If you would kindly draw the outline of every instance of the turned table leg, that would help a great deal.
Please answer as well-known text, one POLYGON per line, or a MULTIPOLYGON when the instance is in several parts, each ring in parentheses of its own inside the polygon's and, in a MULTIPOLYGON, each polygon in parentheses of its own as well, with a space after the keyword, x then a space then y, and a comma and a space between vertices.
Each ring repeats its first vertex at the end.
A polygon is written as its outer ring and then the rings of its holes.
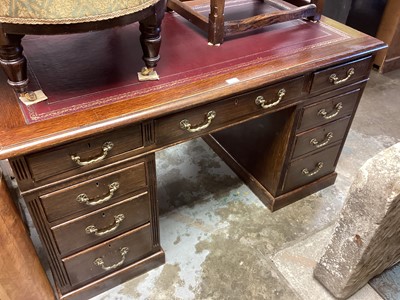
POLYGON ((46 276, 17 209, 8 191, 7 186, 0 168, 0 243, 1 247, 0 256, 0 299, 5 300, 24 300, 28 299, 35 300, 48 300, 55 299, 52 289, 46 276))
POLYGON ((140 40, 143 53, 143 59, 147 68, 152 69, 156 66, 160 58, 159 54, 161 42, 161 34, 160 36, 161 28, 161 22, 164 16, 165 5, 165 1, 161 1, 155 5, 155 13, 143 20, 139 21, 140 25, 139 28, 141 33, 140 40))
POLYGON ((225 0, 210 0, 210 11, 208 23, 208 42, 213 45, 219 45, 223 43, 224 37, 224 16, 225 0))
POLYGON ((13 88, 16 92, 21 93, 26 92, 28 83, 27 70, 27 63, 26 59, 23 54, 23 48, 21 42, 23 35, 9 34, 5 33, 1 28, 0 30, 0 64, 5 72, 8 78, 8 82, 13 88))

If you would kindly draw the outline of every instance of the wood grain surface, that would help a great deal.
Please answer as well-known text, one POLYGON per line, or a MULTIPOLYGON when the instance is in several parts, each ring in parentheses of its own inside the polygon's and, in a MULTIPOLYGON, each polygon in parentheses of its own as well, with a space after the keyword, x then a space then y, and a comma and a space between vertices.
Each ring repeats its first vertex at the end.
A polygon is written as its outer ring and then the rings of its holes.
MULTIPOLYGON (((114 128, 147 120, 183 110, 202 104, 213 102, 226 97, 252 90, 293 77, 305 70, 312 71, 364 56, 386 46, 382 42, 324 17, 322 23, 348 36, 345 40, 335 42, 334 46, 328 42, 317 47, 302 47, 299 43, 298 50, 287 53, 283 51, 276 51, 269 59, 247 67, 240 68, 228 73, 218 73, 200 80, 188 82, 176 88, 171 87, 92 109, 86 110, 27 125, 13 92, 7 85, 4 75, 0 74, 1 105, 0 132, 2 138, 0 142, 0 159, 12 157, 70 141, 114 128), (235 84, 229 84, 225 81, 234 77, 240 80, 235 84)), ((272 29, 268 36, 277 37, 265 40, 261 45, 269 45, 273 50, 284 46, 279 35, 274 34, 272 29)), ((180 53, 189 49, 182 46, 175 49, 174 56, 168 59, 178 62, 180 53)), ((172 31, 169 43, 164 43, 163 48, 174 45, 173 37, 180 36, 172 31)), ((312 29, 306 32, 311 35, 318 33, 312 29)), ((314 30, 321 30, 320 26, 316 25, 314 30)))
POLYGON ((28 299, 35 300, 46 300, 55 298, 51 287, 30 239, 29 235, 13 202, 8 191, 5 180, 0 169, 0 246, 1 250, 0 261, 0 300, 24 300, 28 299))

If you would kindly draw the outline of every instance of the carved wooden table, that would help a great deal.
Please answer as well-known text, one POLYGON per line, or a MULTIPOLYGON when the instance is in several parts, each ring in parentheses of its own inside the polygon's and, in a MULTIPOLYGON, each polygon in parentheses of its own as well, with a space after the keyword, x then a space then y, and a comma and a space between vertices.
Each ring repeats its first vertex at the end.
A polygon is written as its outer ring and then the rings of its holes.
POLYGON ((158 207, 156 194, 155 151, 201 136, 214 148, 272 211, 276 210, 335 182, 335 167, 371 68, 374 53, 385 46, 382 42, 327 19, 320 23, 293 21, 228 40, 220 47, 208 47, 204 37, 175 14, 167 14, 163 27, 163 44, 158 71, 162 79, 158 82, 136 83, 129 78, 134 63, 127 59, 125 64, 111 64, 108 53, 124 58, 138 49, 130 43, 133 27, 111 30, 105 34, 89 33, 83 39, 92 47, 78 46, 82 43, 79 36, 51 40, 26 37, 25 52, 29 57, 34 77, 50 98, 47 102, 30 107, 20 107, 13 92, 1 76, 0 158, 9 160, 20 189, 44 244, 60 299, 83 299, 164 263, 164 253, 159 243, 158 207), (65 53, 58 72, 47 73, 48 64, 34 57, 37 49, 50 52, 45 55, 48 59, 57 53, 65 53), (85 61, 95 57, 90 68, 81 68, 76 53, 85 61), (71 43, 76 52, 67 50, 71 43))

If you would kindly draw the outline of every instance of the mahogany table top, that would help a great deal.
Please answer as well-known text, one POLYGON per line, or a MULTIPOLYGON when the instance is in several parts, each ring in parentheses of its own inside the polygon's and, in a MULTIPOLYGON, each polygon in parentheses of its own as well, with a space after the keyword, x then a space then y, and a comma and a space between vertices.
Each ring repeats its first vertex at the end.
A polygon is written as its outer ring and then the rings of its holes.
POLYGON ((33 77, 33 84, 39 85, 50 97, 47 101, 35 107, 22 107, 12 90, 7 85, 4 74, 0 74, 0 159, 16 156, 121 126, 154 118, 257 88, 270 83, 293 77, 305 71, 310 71, 374 52, 384 47, 383 42, 326 18, 319 23, 295 21, 273 26, 248 34, 231 38, 219 47, 208 46, 205 35, 176 14, 167 13, 163 22, 161 60, 157 69, 162 80, 155 82, 137 83, 135 71, 140 69, 140 54, 131 55, 141 50, 136 43, 138 31, 136 24, 109 30, 84 34, 45 37, 41 36, 25 36, 23 43, 33 77))

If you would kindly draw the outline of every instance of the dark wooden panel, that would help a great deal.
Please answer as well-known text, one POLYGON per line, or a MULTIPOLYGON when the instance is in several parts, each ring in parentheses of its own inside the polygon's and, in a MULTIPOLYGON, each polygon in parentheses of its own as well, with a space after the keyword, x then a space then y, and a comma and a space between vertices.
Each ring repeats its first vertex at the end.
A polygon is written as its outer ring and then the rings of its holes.
POLYGON ((349 11, 351 6, 352 0, 325 0, 324 2, 323 15, 333 19, 342 23, 345 23, 347 19, 349 11))
POLYGON ((148 255, 150 255, 153 249, 152 242, 152 236, 150 224, 147 224, 139 228, 119 236, 111 240, 105 242, 69 257, 63 259, 64 264, 70 278, 72 286, 89 281, 122 268, 148 255), (124 262, 119 266, 110 270, 105 270, 100 266, 94 263, 97 258, 102 258, 105 267, 110 267, 122 261, 124 262), (125 247, 129 248, 124 256, 121 251, 125 247))
POLYGON ((388 0, 381 23, 376 37, 381 40, 388 44, 388 48, 384 50, 379 51, 376 56, 374 63, 379 67, 379 71, 382 73, 388 72, 400 68, 400 17, 399 19, 400 11, 400 2, 397 0, 388 0))
POLYGON ((288 169, 285 181, 283 187, 283 192, 287 192, 293 189, 314 181, 334 171, 335 167, 335 163, 338 156, 341 144, 338 144, 325 150, 303 158, 293 161, 290 165, 288 169), (309 174, 304 174, 305 170, 307 170, 309 174), (313 175, 311 174, 316 173, 313 175))
POLYGON ((147 186, 146 169, 144 163, 139 163, 100 177, 89 180, 85 182, 62 189, 55 192, 43 195, 40 198, 49 223, 50 222, 72 215, 81 215, 115 202, 122 200, 125 195, 139 190, 147 186), (89 205, 78 201, 78 195, 85 194, 90 200, 88 202, 97 201, 110 195, 110 186, 114 183, 118 183, 119 187, 113 194, 109 201, 96 205, 89 205))
POLYGON ((336 66, 320 71, 315 72, 314 75, 310 93, 314 93, 328 90, 337 88, 347 84, 352 83, 367 78, 371 69, 372 57, 370 56, 359 60, 336 66), (354 72, 351 76, 349 72, 352 68, 354 72), (333 81, 333 77, 338 78, 333 81), (335 84, 336 81, 339 84, 335 84))
POLYGON ((358 100, 361 96, 361 93, 359 89, 348 93, 328 99, 324 101, 321 101, 303 108, 300 125, 298 130, 301 131, 339 119, 343 117, 351 114, 355 109, 358 100), (323 109, 326 113, 326 117, 319 112, 323 109))
POLYGON ((160 246, 160 239, 159 216, 159 206, 157 196, 157 184, 156 165, 155 156, 156 155, 152 154, 153 159, 149 161, 147 166, 148 170, 148 176, 149 182, 148 191, 150 199, 151 211, 151 221, 153 236, 153 246, 155 247, 160 246))
POLYGON ((78 172, 82 172, 100 166, 107 164, 109 162, 108 158, 113 157, 125 152, 136 149, 143 146, 142 133, 140 125, 126 127, 121 129, 95 136, 45 151, 43 151, 26 156, 26 160, 30 168, 32 176, 34 181, 38 181, 74 169, 78 172), (111 142, 113 145, 112 149, 110 150, 104 160, 85 166, 81 166, 71 159, 71 155, 79 156, 82 162, 90 160, 100 156, 103 152, 102 147, 105 142, 111 142))
POLYGON ((281 177, 283 168, 286 158, 287 150, 290 145, 291 137, 295 115, 295 108, 291 107, 241 124, 212 134, 212 137, 218 142, 214 150, 217 151, 220 147, 224 150, 217 153, 225 160, 229 160, 226 156, 230 156, 241 167, 237 169, 238 175, 243 179, 246 175, 240 171, 251 173, 272 195, 276 195, 281 177))
POLYGON ((65 291, 69 289, 70 283, 68 276, 64 267, 57 254, 57 250, 54 248, 51 234, 44 219, 42 218, 43 214, 40 204, 36 198, 32 201, 28 202, 29 210, 43 246, 46 252, 55 283, 60 291, 65 291))
POLYGON ((150 207, 149 196, 147 193, 138 197, 130 198, 124 201, 89 214, 77 219, 75 219, 51 228, 59 250, 62 256, 64 256, 83 248, 116 236, 116 235, 144 224, 150 221, 150 207), (87 229, 91 226, 98 229, 96 233, 87 229), (109 233, 105 233, 108 229, 109 233))
POLYGON ((294 99, 299 98, 302 94, 304 83, 304 77, 294 79, 261 89, 207 105, 195 108, 156 120, 156 141, 157 145, 162 145, 195 137, 208 132, 217 130, 250 117, 251 114, 264 114, 280 108, 284 106, 294 99), (203 130, 192 133, 180 127, 181 120, 187 120, 194 127, 199 126, 206 123, 206 115, 212 111, 216 113, 215 118, 211 121, 209 126, 203 130), (278 94, 283 88, 285 91, 281 101, 275 105, 263 109, 260 104, 256 104, 256 98, 264 99, 266 106, 276 103, 279 98, 278 94))
POLYGON ((387 1, 388 0, 352 0, 351 9, 350 9, 346 23, 346 25, 361 31, 372 36, 375 36, 377 32, 387 1))
POLYGON ((1 244, 0 267, 2 274, 0 277, 0 299, 5 300, 46 299, 54 299, 53 291, 33 246, 28 233, 18 210, 13 201, 9 192, 1 170, 0 168, 0 240, 1 244))
POLYGON ((344 118, 330 123, 321 127, 316 128, 296 135, 295 146, 292 157, 293 159, 302 155, 313 151, 325 149, 334 143, 339 141, 343 138, 350 120, 350 117, 346 117, 344 118))

